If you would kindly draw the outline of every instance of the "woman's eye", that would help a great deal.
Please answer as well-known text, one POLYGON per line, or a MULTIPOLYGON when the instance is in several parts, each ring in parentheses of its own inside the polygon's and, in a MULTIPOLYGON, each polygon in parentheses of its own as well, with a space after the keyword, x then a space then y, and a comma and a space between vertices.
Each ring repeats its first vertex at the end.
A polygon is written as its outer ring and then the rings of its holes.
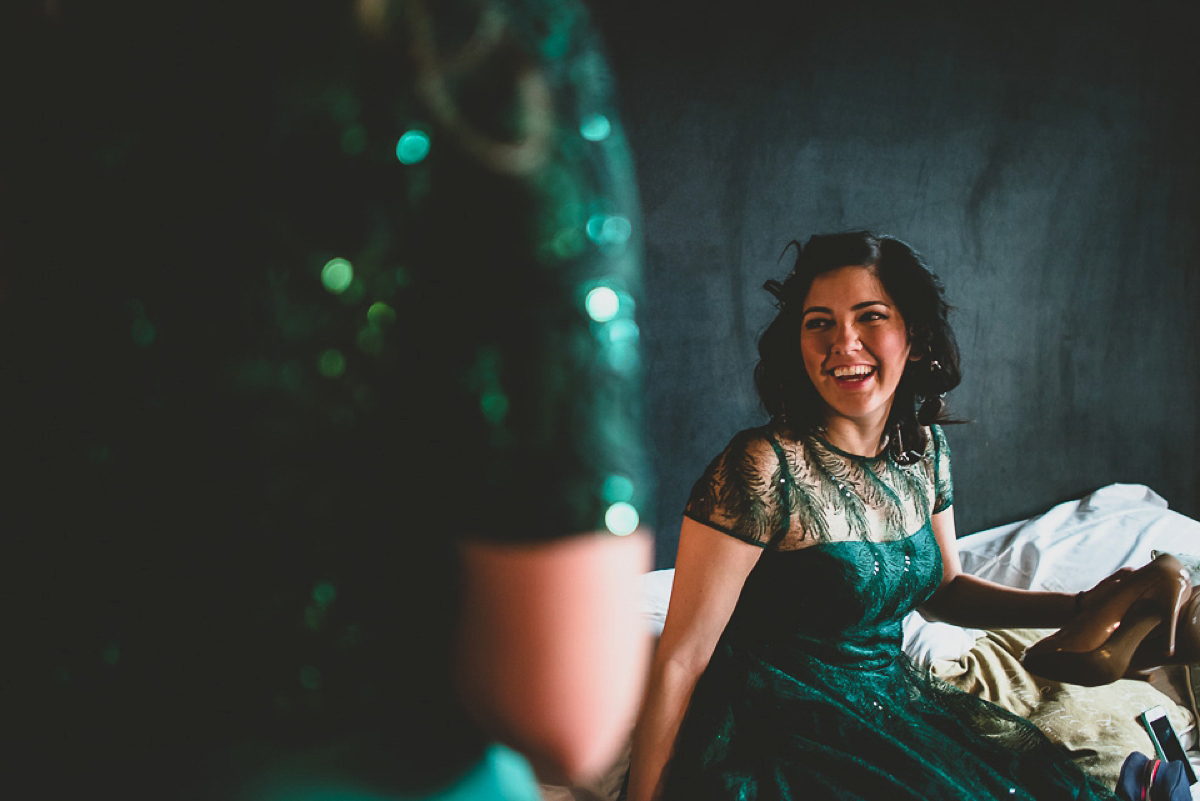
POLYGON ((805 330, 820 330, 827 327, 830 324, 828 320, 821 318, 811 318, 805 321, 804 326, 805 330))
POLYGON ((868 311, 863 314, 860 319, 868 322, 888 319, 887 315, 881 312, 875 311, 868 311))

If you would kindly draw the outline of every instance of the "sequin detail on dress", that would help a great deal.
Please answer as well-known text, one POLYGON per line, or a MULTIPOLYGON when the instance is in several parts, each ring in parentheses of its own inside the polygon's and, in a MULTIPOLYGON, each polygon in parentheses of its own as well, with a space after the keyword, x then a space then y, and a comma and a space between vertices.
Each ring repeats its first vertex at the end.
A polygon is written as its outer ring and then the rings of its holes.
POLYGON ((848 455, 815 436, 796 441, 769 427, 741 432, 695 485, 686 515, 766 549, 747 579, 730 620, 694 692, 668 768, 663 801, 740 801, 744 799, 860 799, 864 801, 929 801, 933 799, 1111 799, 1031 723, 940 682, 916 667, 901 651, 903 617, 933 595, 942 578, 941 554, 932 529, 932 515, 952 505, 949 453, 942 430, 933 427, 926 456, 911 467, 896 465, 888 455, 872 458, 848 455))

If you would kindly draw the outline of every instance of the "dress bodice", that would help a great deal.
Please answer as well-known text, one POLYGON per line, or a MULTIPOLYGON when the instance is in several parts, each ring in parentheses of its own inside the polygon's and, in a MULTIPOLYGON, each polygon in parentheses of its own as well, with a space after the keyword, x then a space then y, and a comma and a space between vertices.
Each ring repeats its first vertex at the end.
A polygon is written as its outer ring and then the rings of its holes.
POLYGON ((898 465, 887 452, 871 458, 841 451, 816 434, 796 438, 783 428, 773 425, 741 432, 713 462, 694 488, 685 514, 694 519, 765 549, 745 585, 724 636, 770 661, 812 656, 827 664, 872 666, 893 662, 901 647, 901 623, 903 616, 926 600, 937 587, 942 575, 941 555, 932 530, 932 515, 950 506, 952 499, 948 448, 940 428, 930 428, 925 456, 912 464, 898 465))
POLYGON ((748 578, 725 635, 771 662, 797 656, 814 657, 827 664, 873 666, 892 662, 901 649, 903 616, 929 598, 941 581, 942 558, 929 523, 909 537, 879 542, 849 540, 825 543, 794 550, 766 550, 748 578))

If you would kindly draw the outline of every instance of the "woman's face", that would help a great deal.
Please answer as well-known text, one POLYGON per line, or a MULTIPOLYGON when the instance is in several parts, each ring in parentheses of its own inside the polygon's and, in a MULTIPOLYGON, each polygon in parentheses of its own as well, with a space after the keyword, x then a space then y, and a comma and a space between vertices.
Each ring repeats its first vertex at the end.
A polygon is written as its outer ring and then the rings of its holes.
POLYGON ((807 374, 825 402, 827 419, 838 416, 868 425, 885 424, 897 386, 910 356, 910 345, 905 321, 871 268, 848 266, 819 275, 813 282, 804 303, 801 330, 802 355, 807 374))

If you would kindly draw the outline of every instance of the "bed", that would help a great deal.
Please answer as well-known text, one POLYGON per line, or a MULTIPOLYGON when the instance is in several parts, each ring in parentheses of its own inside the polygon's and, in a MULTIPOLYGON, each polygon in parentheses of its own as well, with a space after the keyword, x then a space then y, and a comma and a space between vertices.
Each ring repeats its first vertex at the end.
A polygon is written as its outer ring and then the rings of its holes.
MULTIPOLYGON (((1071 752, 1083 769, 1112 787, 1124 758, 1134 750, 1153 755, 1153 745, 1136 719, 1148 707, 1163 706, 1200 774, 1200 754, 1197 750, 1196 696, 1200 689, 1200 668, 1170 667, 1154 670, 1147 681, 1122 680, 1103 687, 1088 688, 1044 680, 1031 675, 1019 665, 1023 649, 1050 632, 1036 629, 974 630, 925 620, 914 612, 904 620, 904 649, 913 659, 944 680, 1024 715, 1071 752)), ((1014 587, 1072 592, 1090 587, 1122 566, 1141 567, 1157 552, 1172 552, 1192 571, 1192 584, 1200 584, 1200 522, 1171 511, 1163 498, 1145 485, 1112 484, 1077 500, 1062 503, 1037 516, 962 537, 958 542, 965 571, 1014 587)), ((586 784, 573 787, 542 785, 545 801, 610 801, 617 798, 628 763, 628 747, 607 772, 586 784)), ((643 576, 643 614, 654 636, 662 632, 674 570, 659 570, 643 576)), ((1192 788, 1194 798, 1200 800, 1200 782, 1192 788)))

